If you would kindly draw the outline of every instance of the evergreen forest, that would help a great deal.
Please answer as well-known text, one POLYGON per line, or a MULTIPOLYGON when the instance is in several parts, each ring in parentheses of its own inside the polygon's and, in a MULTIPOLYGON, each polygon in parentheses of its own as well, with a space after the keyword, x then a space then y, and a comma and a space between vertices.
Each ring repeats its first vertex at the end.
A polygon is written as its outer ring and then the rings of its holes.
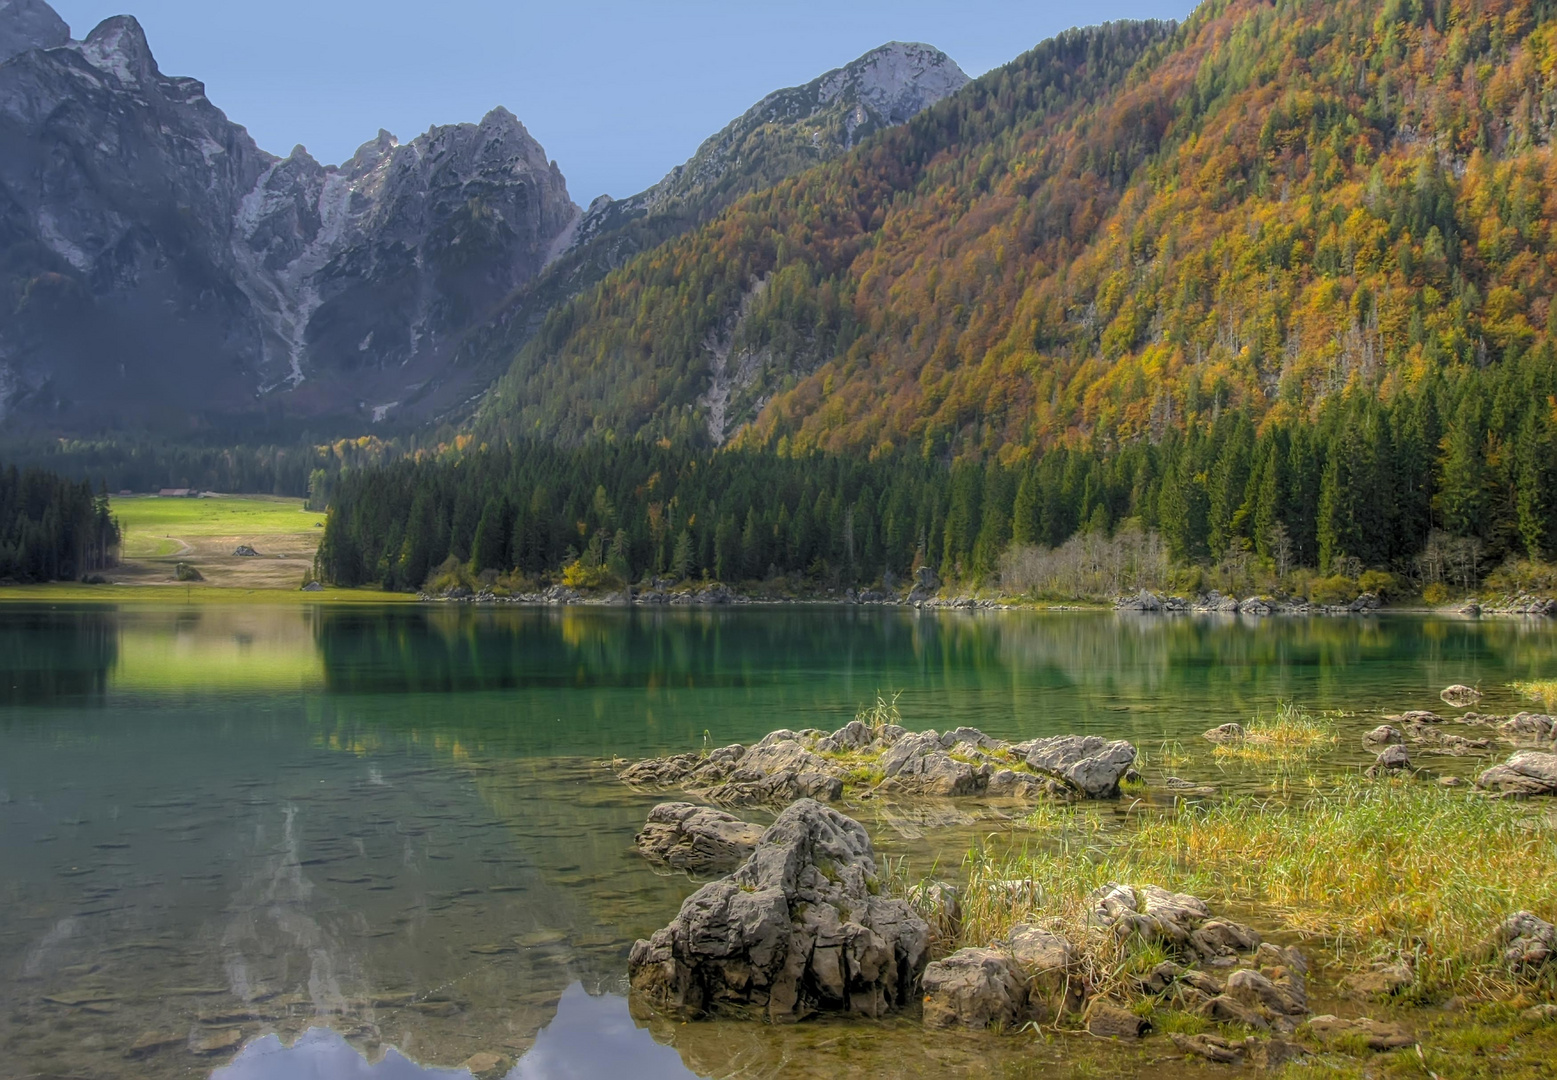
POLYGON ((0 581, 36 582, 77 579, 114 564, 120 537, 118 526, 112 518, 106 493, 95 494, 89 484, 69 480, 39 469, 19 470, 13 466, 0 470, 0 581))

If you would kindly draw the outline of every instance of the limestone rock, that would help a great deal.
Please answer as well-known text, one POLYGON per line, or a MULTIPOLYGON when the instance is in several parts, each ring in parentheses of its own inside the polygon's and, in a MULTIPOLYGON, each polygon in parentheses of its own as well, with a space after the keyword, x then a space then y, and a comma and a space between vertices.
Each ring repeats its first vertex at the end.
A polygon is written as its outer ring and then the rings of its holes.
POLYGON ((927 960, 929 927, 905 900, 881 897, 872 846, 862 825, 813 800, 805 799, 788 806, 764 834, 745 864, 728 877, 707 884, 687 899, 670 925, 634 945, 628 962, 632 988, 658 1005, 699 1015, 730 1008, 761 1011, 772 1022, 794 1021, 821 1010, 879 1016, 905 1005, 914 993, 927 960))
POLYGON ((748 858, 764 831, 761 826, 741 820, 725 812, 684 802, 658 804, 650 812, 644 828, 635 837, 636 846, 645 857, 677 869, 697 873, 729 873, 748 858))
POLYGON ((1530 969, 1546 963, 1557 950, 1557 928, 1528 911, 1521 910, 1511 916, 1499 927, 1497 938, 1504 947, 1504 959, 1510 968, 1517 970, 1530 969))
POLYGON ((1306 1003, 1277 985, 1266 974, 1250 969, 1239 969, 1229 974, 1226 985, 1226 993, 1246 1005, 1274 1013, 1293 1016, 1302 1015, 1307 1012, 1306 1003))
POLYGON ((1480 701, 1483 695, 1478 689, 1460 684, 1456 684, 1448 687, 1440 692, 1440 697, 1445 703, 1458 708, 1467 708, 1476 704, 1480 701))
POLYGON ((1097 736, 1066 735, 1039 740, 1032 744, 1026 756, 1028 766, 1038 772, 1053 775, 1067 782, 1087 798, 1112 798, 1119 796, 1119 781, 1136 760, 1136 751, 1133 745, 1123 740, 1109 742, 1097 736))
POLYGON ((1401 744, 1405 741, 1405 737, 1398 728, 1390 725, 1381 725, 1367 732, 1363 737, 1364 744, 1368 746, 1385 746, 1401 744))
POLYGON ((1403 745, 1390 745, 1378 754, 1374 763, 1367 771, 1369 776, 1377 776, 1387 772, 1396 772, 1411 769, 1411 762, 1409 753, 1403 745))
POLYGON ((1088 1032, 1095 1036, 1112 1038, 1135 1039, 1142 1037, 1151 1030, 1150 1021, 1126 1009, 1100 1000, 1094 1002, 1087 1011, 1086 1020, 1088 1032))
POLYGON ((30 49, 52 49, 66 44, 70 38, 69 27, 45 0, 0 0, 0 63, 30 49))
POLYGON ((1207 1018, 1222 1023, 1237 1023, 1258 1031, 1268 1031, 1270 1026, 1258 1010, 1230 995, 1225 993, 1206 1002, 1201 1011, 1207 1018))
POLYGON ((939 1028, 959 1026, 978 1029, 995 1025, 1011 1028, 1026 1020, 1028 1011, 1027 989, 1022 973, 1010 955, 995 949, 965 948, 927 966, 923 976, 923 1020, 926 1027, 939 1028))
POLYGON ((1245 737, 1246 733, 1244 727, 1237 723, 1226 723, 1204 732, 1204 738, 1217 744, 1227 744, 1241 742, 1245 737))
POLYGON ((1479 786, 1514 795, 1557 795, 1557 753, 1525 750, 1514 753, 1504 763, 1494 766, 1483 772, 1477 781, 1479 786))

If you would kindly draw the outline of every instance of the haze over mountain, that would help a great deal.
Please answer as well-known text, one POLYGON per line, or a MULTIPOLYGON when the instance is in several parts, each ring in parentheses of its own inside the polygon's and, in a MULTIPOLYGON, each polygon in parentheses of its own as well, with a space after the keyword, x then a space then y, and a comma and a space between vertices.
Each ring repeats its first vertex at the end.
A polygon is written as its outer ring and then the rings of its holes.
POLYGON ((106 20, 79 43, 42 0, 13 0, 0 6, 0 297, 15 314, 0 327, 0 424, 47 431, 80 432, 151 425, 165 431, 286 419, 368 423, 390 416, 427 417, 450 409, 480 392, 499 368, 458 361, 466 334, 506 310, 497 338, 511 343, 543 313, 529 310, 591 282, 635 243, 623 227, 647 217, 664 236, 702 220, 732 197, 822 159, 960 86, 967 79, 943 55, 924 47, 890 46, 807 88, 809 105, 773 95, 763 124, 745 117, 650 193, 619 203, 598 202, 587 219, 570 199, 562 173, 513 115, 497 107, 479 123, 436 127, 403 145, 385 131, 340 167, 320 165, 300 146, 284 159, 267 153, 207 99, 201 82, 161 74, 139 25, 129 16, 106 20), (566 249, 569 269, 528 303, 505 303, 566 249), (665 225, 671 205, 683 225, 665 225))

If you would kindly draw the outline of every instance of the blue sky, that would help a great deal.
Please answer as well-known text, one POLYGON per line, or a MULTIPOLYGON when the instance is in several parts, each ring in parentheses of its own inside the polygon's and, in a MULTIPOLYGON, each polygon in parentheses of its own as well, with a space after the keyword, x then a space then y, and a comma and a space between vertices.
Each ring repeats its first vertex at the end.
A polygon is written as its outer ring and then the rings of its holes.
POLYGON ((791 0, 785 3, 601 0, 585 3, 472 0, 412 3, 404 0, 51 0, 79 39, 104 17, 127 12, 141 19, 163 72, 202 79, 211 99, 269 150, 283 155, 299 142, 324 163, 340 162, 383 127, 406 140, 436 124, 475 120, 499 103, 514 111, 562 168, 575 201, 586 203, 601 192, 621 197, 643 189, 690 155, 704 139, 774 88, 800 84, 889 40, 924 41, 945 50, 973 77, 998 66, 1065 27, 1120 18, 1182 18, 1193 6, 1190 0, 1099 0, 1089 5, 1038 0, 791 0))

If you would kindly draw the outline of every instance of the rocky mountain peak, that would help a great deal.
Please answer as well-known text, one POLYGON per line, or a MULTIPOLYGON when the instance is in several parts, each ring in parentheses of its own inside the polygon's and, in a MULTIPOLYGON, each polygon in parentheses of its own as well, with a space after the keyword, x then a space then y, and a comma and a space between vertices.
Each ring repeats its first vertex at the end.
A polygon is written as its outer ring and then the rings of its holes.
POLYGON ((920 43, 890 42, 867 53, 844 67, 822 76, 818 91, 819 100, 825 102, 851 98, 873 110, 888 124, 902 123, 923 109, 960 89, 969 82, 969 78, 952 59, 939 49, 920 43))
POLYGON ((145 82, 161 77, 143 29, 133 16, 121 15, 106 19, 96 27, 78 47, 80 54, 96 69, 115 78, 126 87, 138 86, 145 82))
POLYGON ((0 0, 0 63, 20 53, 35 49, 55 48, 67 43, 71 37, 69 27, 53 8, 42 0, 0 0))

